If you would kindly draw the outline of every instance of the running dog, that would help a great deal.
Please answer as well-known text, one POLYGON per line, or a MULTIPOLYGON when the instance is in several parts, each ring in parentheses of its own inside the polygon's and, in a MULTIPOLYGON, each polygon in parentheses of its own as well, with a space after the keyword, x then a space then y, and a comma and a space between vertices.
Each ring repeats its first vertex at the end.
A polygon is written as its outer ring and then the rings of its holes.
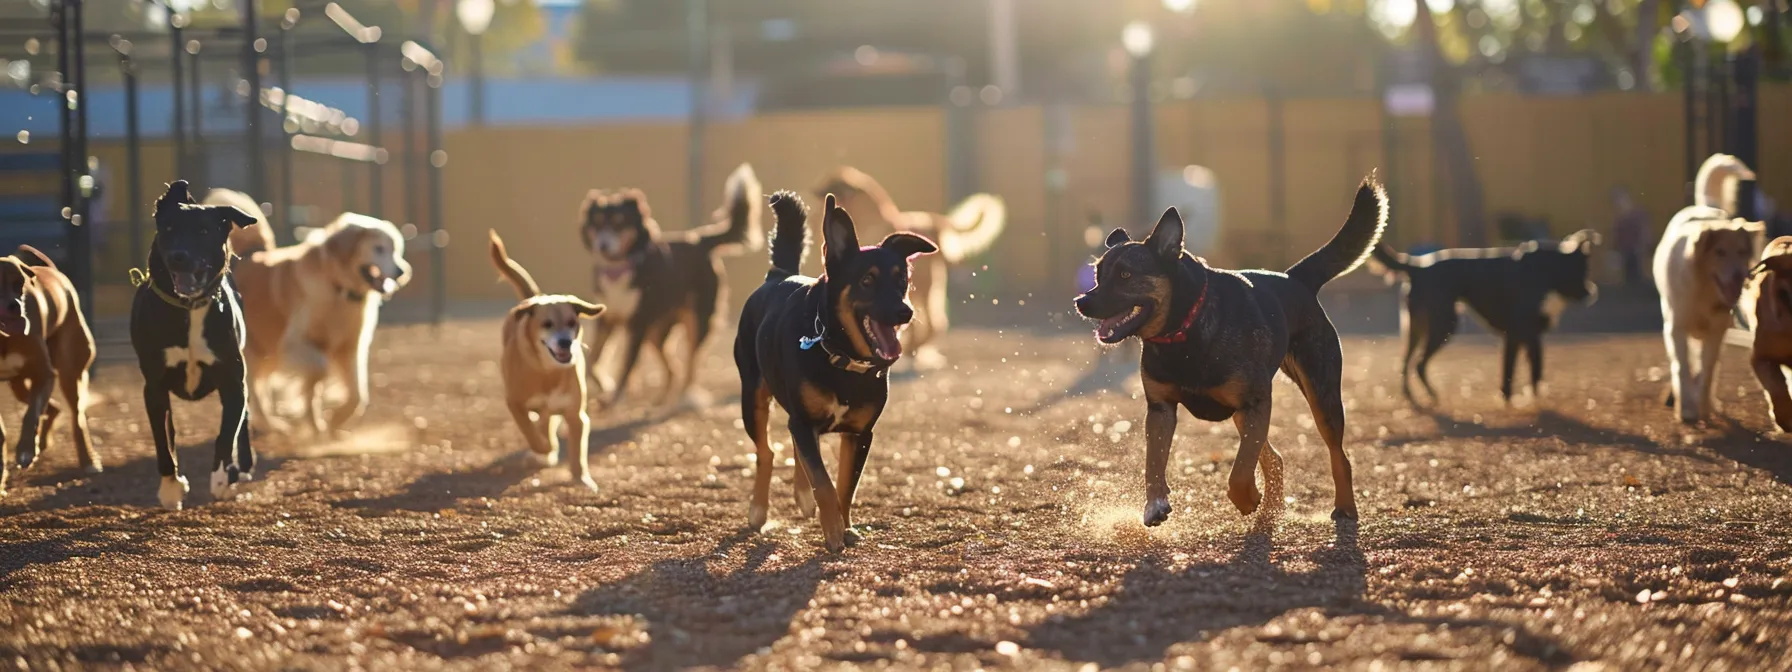
POLYGON ((1782 367, 1792 366, 1792 237, 1781 236, 1767 245, 1760 262, 1754 267, 1745 286, 1740 303, 1752 334, 1751 366, 1768 399, 1772 418, 1781 432, 1792 432, 1792 397, 1782 367))
POLYGON ((260 251, 274 249, 275 242, 271 221, 267 219, 259 203, 244 193, 228 189, 215 188, 208 192, 202 203, 207 205, 231 206, 257 217, 257 223, 234 230, 230 236, 231 253, 238 259, 246 259, 260 251))
POLYGON ((1765 224, 1731 217, 1727 211, 1711 207, 1696 205, 1682 209, 1670 222, 1659 243, 1654 258, 1654 274, 1662 311, 1664 339, 1671 366, 1670 391, 1666 402, 1674 406, 1682 423, 1691 424, 1709 418, 1713 385, 1726 333, 1734 324, 1732 310, 1738 306, 1750 268, 1761 250, 1765 233, 1765 224))
POLYGON ((1146 398, 1146 498, 1142 524, 1156 527, 1172 512, 1165 473, 1180 405, 1198 419, 1215 422, 1231 419, 1240 434, 1240 445, 1228 481, 1228 498, 1243 515, 1258 511, 1262 500, 1252 471, 1260 464, 1269 497, 1279 499, 1282 491, 1282 458, 1269 442, 1273 378, 1280 369, 1302 390, 1329 451, 1334 490, 1334 519, 1357 519, 1350 462, 1344 448, 1345 412, 1341 396, 1342 355, 1338 334, 1315 295, 1323 285, 1361 265, 1377 242, 1387 222, 1387 200, 1382 188, 1371 175, 1359 186, 1350 215, 1332 240, 1284 272, 1219 270, 1183 249, 1184 223, 1175 208, 1167 210, 1144 241, 1132 241, 1124 229, 1116 228, 1106 239, 1107 248, 1096 263, 1096 286, 1074 300, 1082 316, 1100 321, 1094 333, 1100 342, 1113 345, 1133 336, 1143 340, 1141 375, 1146 398))
POLYGON ((553 466, 560 459, 556 439, 572 447, 570 466, 574 479, 592 491, 597 488, 588 471, 589 417, 586 411, 586 362, 581 347, 582 318, 601 316, 606 308, 569 295, 544 295, 528 272, 508 257, 502 241, 495 231, 489 232, 491 262, 516 291, 521 302, 510 310, 503 324, 500 369, 505 389, 506 406, 528 442, 531 454, 545 466, 553 466))
MULTIPOLYGON (((80 464, 91 474, 102 471, 102 461, 91 443, 85 406, 88 398, 89 374, 95 351, 93 338, 80 308, 80 301, 72 282, 42 253, 29 245, 21 245, 13 256, 0 258, 0 300, 5 303, 0 315, 0 379, 10 379, 14 396, 26 406, 16 450, 19 469, 28 469, 49 443, 49 438, 62 411, 51 399, 53 388, 59 386, 73 418, 72 431, 80 464)), ((0 459, 0 495, 6 490, 7 460, 0 459)), ((4 431, 0 429, 0 447, 5 443, 4 431)))
MULTIPOLYGON (((305 419, 318 434, 340 432, 345 424, 363 414, 369 399, 368 354, 382 302, 410 280, 411 269, 403 257, 405 239, 391 222, 346 212, 296 245, 259 251, 237 262, 233 271, 238 288, 245 299, 243 307, 248 329, 246 354, 255 413, 276 430, 288 429, 273 411, 274 374, 289 370, 297 374, 305 419), (325 417, 319 384, 332 379, 342 382, 348 398, 325 417)), ((269 221, 252 199, 237 192, 214 190, 206 200, 235 204, 262 222, 269 221)))
POLYGON ((741 381, 742 418, 757 454, 754 489, 749 511, 749 527, 757 532, 766 522, 773 458, 767 431, 772 399, 786 411, 797 458, 796 489, 800 508, 818 507, 826 548, 837 553, 846 545, 854 495, 872 445, 874 427, 888 400, 887 371, 904 352, 898 333, 916 314, 907 300, 912 259, 939 251, 932 240, 906 231, 891 234, 875 246, 861 247, 851 217, 828 196, 823 210, 824 274, 818 279, 797 274, 807 247, 806 212, 798 195, 782 190, 770 199, 777 226, 771 245, 771 268, 764 283, 744 303, 733 353, 741 381), (823 433, 840 433, 838 476, 831 480, 824 465, 819 440, 823 433))
POLYGON ((667 368, 667 385, 662 402, 669 402, 686 392, 694 381, 698 356, 714 327, 726 290, 720 256, 737 248, 757 249, 760 242, 762 189, 750 165, 741 164, 725 182, 725 205, 713 215, 720 221, 701 228, 670 234, 661 232, 643 192, 635 189, 590 192, 582 208, 581 238, 594 260, 596 299, 609 308, 592 333, 591 352, 594 360, 601 358, 605 345, 618 330, 626 337, 620 369, 612 384, 599 378, 600 388, 608 388, 606 405, 619 404, 644 345, 652 348, 667 368), (675 371, 665 344, 672 327, 684 324, 688 349, 683 355, 683 375, 675 371))
POLYGON ((904 331, 904 348, 917 353, 949 328, 947 283, 951 268, 988 250, 1000 236, 1005 225, 1005 203, 998 197, 985 193, 972 194, 946 214, 917 211, 903 211, 894 202, 884 187, 864 172, 851 167, 843 167, 828 176, 816 191, 817 195, 837 193, 843 208, 858 215, 863 224, 872 224, 874 230, 905 231, 927 236, 939 242, 940 254, 918 263, 912 292, 920 298, 920 308, 912 325, 904 331))
POLYGON ((1468 305, 1487 327, 1503 336, 1501 395, 1510 404, 1518 352, 1523 347, 1529 361, 1533 396, 1539 394, 1543 371, 1542 336, 1555 326, 1569 302, 1592 303, 1598 288, 1588 279, 1591 247, 1599 242, 1599 235, 1588 229, 1571 234, 1555 245, 1531 241, 1514 248, 1450 249, 1415 256, 1398 253, 1383 243, 1374 247, 1373 260, 1390 282, 1403 276, 1404 310, 1400 318, 1407 346, 1401 362, 1402 392, 1408 402, 1417 405, 1409 381, 1415 374, 1433 404, 1440 399, 1428 379, 1428 363, 1459 327, 1458 303, 1468 305))
POLYGON ((188 490, 187 480, 179 473, 170 395, 195 402, 217 392, 222 407, 221 424, 215 442, 210 485, 214 499, 230 499, 237 482, 250 479, 256 458, 250 443, 246 375, 243 353, 245 328, 238 293, 229 278, 229 234, 257 222, 255 216, 231 206, 205 206, 194 202, 186 180, 171 182, 154 209, 155 228, 146 272, 133 270, 133 283, 138 285, 131 309, 130 335, 145 383, 144 400, 162 482, 158 493, 161 505, 178 511, 188 490))

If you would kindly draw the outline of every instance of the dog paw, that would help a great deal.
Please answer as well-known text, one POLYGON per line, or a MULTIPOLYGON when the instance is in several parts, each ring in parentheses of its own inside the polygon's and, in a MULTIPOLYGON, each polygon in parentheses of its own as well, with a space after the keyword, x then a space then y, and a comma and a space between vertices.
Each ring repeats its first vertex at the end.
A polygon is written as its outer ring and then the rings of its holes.
POLYGON ((539 453, 532 450, 528 451, 529 457, 538 465, 544 467, 552 467, 557 465, 559 461, 559 452, 556 450, 551 450, 546 453, 539 453))
POLYGON ((1331 519, 1335 521, 1343 521, 1347 520, 1352 521, 1358 520, 1358 512, 1354 505, 1346 507, 1339 507, 1335 508, 1331 515, 1331 519))
POLYGON ((1228 488, 1228 499, 1232 502, 1242 515, 1249 515, 1256 511, 1261 501, 1261 495, 1253 483, 1242 486, 1236 486, 1228 488))
POLYGON ((1155 527, 1166 521, 1172 510, 1170 503, 1164 499, 1155 499, 1148 502, 1144 510, 1142 520, 1143 525, 1147 527, 1155 527))
POLYGON ((589 491, 595 492, 599 490, 598 486, 590 475, 583 475, 581 476, 576 476, 575 479, 580 485, 589 491))
POLYGON ((843 539, 845 544, 850 547, 856 546, 863 540, 865 536, 858 527, 848 526, 843 530, 843 539))
POLYGON ((17 448, 17 466, 20 471, 28 470, 35 462, 37 454, 35 450, 27 446, 21 446, 17 448))
POLYGON ((93 475, 103 473, 104 469, 103 465, 100 462, 96 461, 83 467, 84 472, 90 475, 93 475))
POLYGON ((168 510, 180 510, 182 506, 182 501, 189 490, 187 479, 183 476, 177 476, 162 477, 162 482, 158 494, 161 506, 168 510))
POLYGON ((233 467, 219 467, 212 472, 210 479, 210 491, 214 500, 223 501, 234 499, 236 492, 236 483, 238 479, 233 467))
POLYGON ((767 521, 768 512, 767 507, 758 505, 750 505, 748 527, 750 531, 755 532, 763 530, 767 521))

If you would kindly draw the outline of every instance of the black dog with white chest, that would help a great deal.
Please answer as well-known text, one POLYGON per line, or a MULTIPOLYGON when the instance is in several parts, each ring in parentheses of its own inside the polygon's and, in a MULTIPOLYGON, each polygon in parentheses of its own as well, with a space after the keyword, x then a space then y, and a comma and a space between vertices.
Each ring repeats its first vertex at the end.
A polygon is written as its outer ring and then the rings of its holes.
POLYGON ((178 511, 188 490, 187 480, 179 474, 170 396, 196 402, 216 392, 223 407, 212 467, 211 490, 215 499, 229 499, 237 482, 249 480, 255 460, 249 437, 246 373, 242 352, 245 330, 237 292, 229 279, 229 234, 236 229, 256 223, 256 218, 232 206, 200 206, 193 199, 185 180, 171 183, 156 204, 154 219, 156 226, 146 273, 132 272, 138 287, 132 304, 130 334, 144 380, 144 402, 156 448, 158 470, 162 478, 158 496, 163 507, 178 511))
POLYGON ((907 301, 911 258, 938 251, 932 240, 910 233, 893 233, 876 246, 860 247, 851 217, 827 195, 823 218, 825 272, 819 279, 797 275, 807 245, 806 212, 798 195, 783 190, 769 199, 777 220, 767 281, 744 302, 734 353, 742 385, 741 400, 744 425, 756 446, 757 462, 749 525, 757 531, 766 523, 773 456, 766 433, 773 398, 789 414, 789 427, 797 455, 796 493, 800 508, 818 507, 827 549, 838 552, 845 546, 854 494, 873 442, 873 429, 888 399, 887 370, 903 354, 897 331, 912 320, 915 311, 907 301), (838 480, 828 478, 818 442, 823 433, 840 433, 838 480))

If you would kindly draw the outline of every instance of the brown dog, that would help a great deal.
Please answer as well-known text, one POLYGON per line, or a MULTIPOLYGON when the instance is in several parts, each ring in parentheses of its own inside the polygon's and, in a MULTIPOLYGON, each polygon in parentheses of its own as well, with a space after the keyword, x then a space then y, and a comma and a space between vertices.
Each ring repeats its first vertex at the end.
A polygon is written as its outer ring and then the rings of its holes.
MULTIPOLYGON (((318 433, 335 432, 364 412, 369 398, 367 358, 381 303, 409 280, 410 268, 403 258, 404 238, 390 222, 348 212, 296 245, 259 251, 236 263, 233 272, 240 293, 247 330, 245 354, 255 415, 281 432, 289 429, 272 411, 273 374, 286 370, 297 373, 306 420, 318 433), (348 399, 326 418, 318 393, 320 382, 333 378, 344 383, 348 399)), ((213 190, 207 201, 233 193, 226 190, 213 190)), ((221 203, 248 202, 237 207, 253 206, 253 201, 243 197, 221 203)), ((248 211, 260 222, 268 221, 259 209, 248 211)))
MULTIPOLYGON (((59 383, 74 418, 73 433, 81 466, 91 473, 102 471, 101 461, 91 442, 85 410, 90 370, 96 348, 73 286, 48 258, 31 246, 21 244, 15 256, 0 258, 0 301, 5 302, 0 314, 0 379, 10 380, 15 397, 26 406, 16 450, 19 469, 28 469, 48 443, 49 436, 62 410, 51 402, 51 389, 59 383)), ((0 457, 0 494, 5 492, 7 461, 0 457)), ((0 428, 0 447, 5 443, 4 432, 0 428)))
POLYGON ((1768 398, 1772 418, 1782 432, 1792 432, 1792 399, 1782 367, 1792 366, 1792 236, 1781 236, 1767 244, 1761 260, 1749 275, 1740 303, 1752 333, 1751 365, 1768 398))
POLYGON ((902 211, 882 186, 868 175, 853 167, 843 167, 828 176, 816 190, 816 194, 837 194, 841 204, 872 238, 899 231, 914 233, 936 240, 941 253, 915 261, 912 292, 917 310, 914 320, 902 335, 904 350, 916 352, 919 363, 919 350, 949 327, 947 281, 951 266, 982 253, 992 246, 1005 227, 1005 205, 999 197, 984 193, 970 195, 948 213, 902 211))
POLYGON ((528 272, 508 257, 500 236, 490 231, 490 251, 492 263, 517 292, 521 302, 510 310, 503 324, 500 369, 505 388, 507 406, 529 445, 532 454, 546 466, 553 466, 560 458, 555 442, 564 419, 565 439, 575 446, 571 464, 572 475, 587 488, 596 490, 587 465, 589 417, 586 410, 587 391, 586 384, 587 366, 581 346, 582 318, 602 316, 606 308, 569 295, 543 295, 528 272))

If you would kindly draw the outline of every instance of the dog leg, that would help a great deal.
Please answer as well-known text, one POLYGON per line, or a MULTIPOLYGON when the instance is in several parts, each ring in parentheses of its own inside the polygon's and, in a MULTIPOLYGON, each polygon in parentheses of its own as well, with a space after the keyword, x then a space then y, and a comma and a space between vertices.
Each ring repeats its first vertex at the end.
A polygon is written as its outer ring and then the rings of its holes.
POLYGON ((1425 331, 1417 325, 1412 324, 1410 303, 1404 309, 1401 315, 1401 326, 1405 336, 1406 346, 1401 362, 1401 393, 1410 405, 1417 406, 1418 404, 1413 395, 1411 385, 1410 372, 1415 362, 1415 358, 1421 350, 1422 343, 1425 337, 1425 331))
POLYGON ((1792 432, 1792 393, 1788 392, 1787 380, 1779 363, 1758 357, 1751 357, 1751 365, 1755 376, 1765 392, 1769 405, 1770 415, 1781 432, 1792 432))
MULTIPOLYGON (((161 484, 158 494, 160 504, 167 510, 179 510, 182 506, 182 501, 189 488, 186 479, 178 473, 178 455, 173 448, 175 431, 172 419, 170 400, 167 391, 147 382, 144 387, 144 402, 155 447, 158 471, 161 477, 161 484)), ((156 380, 161 371, 152 369, 144 372, 147 379, 156 380)))
POLYGON ((557 456, 548 440, 542 437, 534 421, 529 416, 528 410, 519 402, 511 401, 507 406, 517 426, 524 436, 532 456, 539 462, 547 466, 552 466, 554 460, 557 456))
POLYGON ((1240 435, 1240 445, 1228 479, 1228 497, 1243 515, 1249 515, 1257 510, 1262 497, 1256 486, 1256 466, 1266 445, 1271 416, 1270 403, 1258 402, 1239 410, 1233 417, 1235 427, 1240 435))
POLYGON ((43 434, 41 428, 45 409, 49 403, 56 380, 54 368, 50 366, 47 351, 37 363, 38 370, 25 372, 23 375, 29 378, 29 393, 26 410, 20 426, 20 435, 15 450, 20 470, 28 469, 34 462, 42 447, 43 434))
POLYGON ((544 437, 550 451, 545 455, 537 455, 543 467, 552 467, 558 465, 562 448, 559 434, 563 420, 558 414, 543 412, 538 414, 534 427, 537 435, 544 437))
POLYGON ((599 488, 590 474, 588 461, 590 417, 582 407, 574 414, 567 417, 565 430, 568 434, 566 443, 570 452, 570 466, 574 480, 589 490, 595 491, 599 488))
POLYGON ((1699 389, 1699 408, 1701 420, 1711 418, 1717 405, 1714 393, 1714 389, 1723 347, 1723 331, 1717 331, 1700 340, 1699 345, 1701 364, 1697 377, 1699 389))
POLYGON ((1267 535, 1273 532, 1285 509, 1284 490, 1284 460, 1272 443, 1265 441, 1262 452, 1259 454, 1258 465, 1264 480, 1263 500, 1251 525, 1253 532, 1267 535))
POLYGON ((1170 492, 1165 476, 1175 429, 1178 421, 1176 404, 1168 401, 1152 401, 1147 404, 1146 435, 1147 446, 1145 472, 1146 488, 1146 502, 1142 516, 1143 526, 1152 527, 1162 524, 1169 516, 1172 509, 1169 499, 1170 492))
POLYGON ((826 548, 833 552, 841 552, 845 546, 845 527, 836 491, 826 469, 820 450, 818 432, 799 417, 792 417, 789 424, 796 450, 798 462, 805 467, 812 489, 812 497, 817 507, 826 548))
POLYGON ((630 327, 625 335, 627 339, 622 362, 615 381, 614 388, 605 405, 613 407, 619 405, 622 401, 630 378, 638 362, 645 341, 649 338, 644 329, 638 329, 630 327))
POLYGON ((616 329, 616 321, 605 315, 597 318, 593 329, 588 331, 587 351, 588 357, 590 378, 594 385, 594 397, 605 400, 615 389, 615 381, 604 374, 602 365, 606 345, 616 329))
POLYGON ((850 533, 853 523, 851 511, 857 489, 869 454, 873 439, 873 433, 869 431, 858 434, 842 433, 839 441, 837 466, 840 472, 836 477, 837 483, 836 490, 840 500, 840 510, 844 525, 850 533))
POLYGON ((768 516, 770 483, 774 468, 774 456, 768 441, 769 410, 771 398, 770 391, 755 376, 743 382, 741 395, 742 415, 745 427, 755 446, 755 477, 749 513, 749 528, 756 532, 764 527, 768 516))
POLYGON ((1342 353, 1337 346, 1337 338, 1334 330, 1328 339, 1309 340, 1302 346, 1291 351, 1294 366, 1287 369, 1306 399, 1318 430, 1328 449, 1331 475, 1334 482, 1334 520, 1357 520, 1358 511, 1354 495, 1352 465, 1343 444, 1345 435, 1346 417, 1341 395, 1342 353))
POLYGON ((347 397, 344 403, 333 411, 329 420, 328 427, 332 433, 341 431, 345 424, 362 416, 365 412, 369 397, 369 382, 367 372, 367 348, 359 344, 352 356, 352 360, 345 366, 340 365, 334 366, 334 373, 345 382, 347 397))
POLYGON ((1682 424, 1694 424, 1699 418, 1698 400, 1688 398, 1688 394, 1693 394, 1695 389, 1689 338, 1684 330, 1671 324, 1663 331, 1670 360, 1671 375, 1670 380, 1671 398, 1682 424))
POLYGON ((0 421, 0 496, 5 496, 9 480, 14 456, 8 454, 4 423, 0 421))
POLYGON ((235 496, 235 488, 240 476, 237 452, 244 425, 248 422, 247 378, 245 369, 241 361, 231 362, 221 360, 213 365, 212 374, 218 377, 221 382, 217 391, 222 406, 219 432, 215 440, 213 468, 210 484, 212 497, 216 500, 229 500, 235 496))
POLYGON ((1428 364, 1453 334, 1458 325, 1456 314, 1450 311, 1447 316, 1425 324, 1425 345, 1414 368, 1415 373, 1431 402, 1435 404, 1441 401, 1428 376, 1428 364))
POLYGON ((71 411, 73 425, 71 430, 81 465, 89 473, 100 473, 104 468, 100 455, 92 444, 85 402, 89 397, 89 372, 84 369, 76 375, 62 377, 61 384, 65 401, 71 411))
POLYGON ((1542 397, 1541 382, 1543 378, 1543 361, 1542 336, 1540 332, 1531 335, 1525 340, 1526 355, 1529 365, 1531 376, 1531 392, 1534 406, 1542 397))
POLYGON ((1508 333, 1502 337, 1501 382, 1500 394, 1507 407, 1511 405, 1512 399, 1512 381, 1515 374, 1516 363, 1520 345, 1519 341, 1508 333))
POLYGON ((793 480, 793 495, 800 516, 806 518, 814 516, 817 509, 817 505, 814 499, 811 474, 807 470, 802 460, 798 459, 793 480))

